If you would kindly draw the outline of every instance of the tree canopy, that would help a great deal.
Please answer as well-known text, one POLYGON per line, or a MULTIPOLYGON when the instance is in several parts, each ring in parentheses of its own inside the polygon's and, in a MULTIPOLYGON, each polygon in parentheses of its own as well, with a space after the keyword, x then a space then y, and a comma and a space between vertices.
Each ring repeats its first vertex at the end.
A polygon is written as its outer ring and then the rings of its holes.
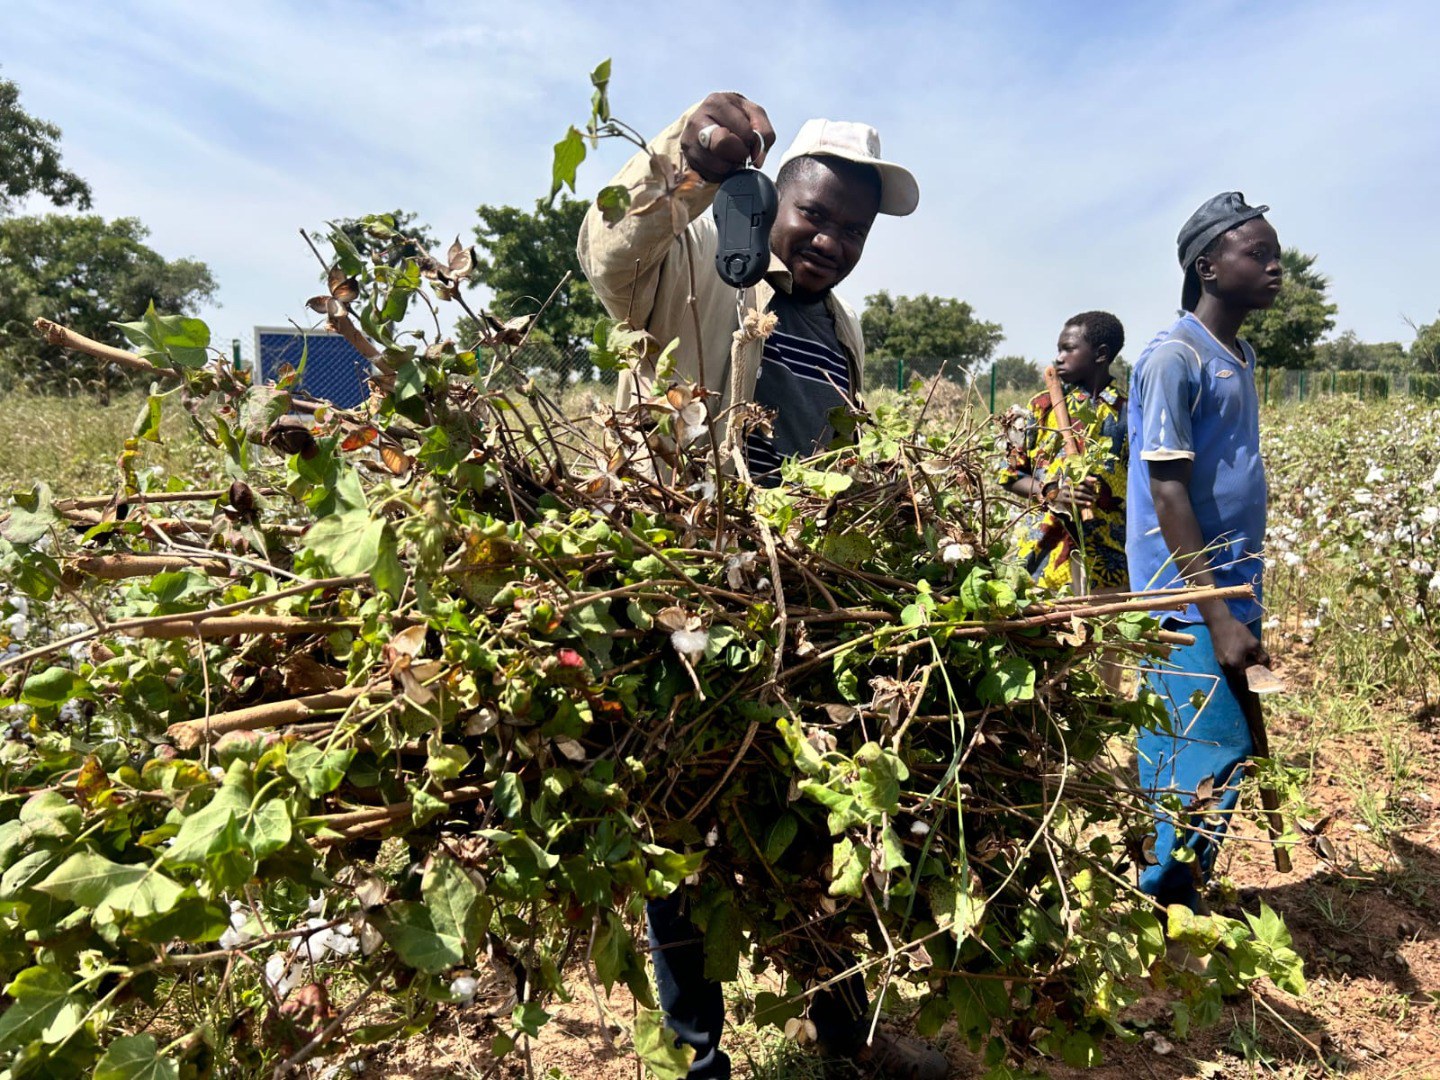
POLYGON ((1404 346, 1397 342, 1382 342, 1374 343, 1362 341, 1353 330, 1346 330, 1334 338, 1319 345, 1316 350, 1316 367, 1323 370, 1360 371, 1381 371, 1396 372, 1410 369, 1411 363, 1404 346))
POLYGON ((1282 253, 1284 279, 1279 295, 1270 309, 1253 312, 1242 325, 1241 334, 1254 348, 1259 366, 1282 368, 1311 368, 1316 366, 1316 349, 1322 338, 1333 329, 1337 307, 1328 300, 1329 279, 1313 268, 1318 256, 1303 253, 1295 248, 1285 248, 1282 253))
POLYGON ((215 294, 217 285, 207 265, 191 259, 167 260, 145 243, 149 231, 134 217, 108 221, 97 215, 49 215, 0 218, 0 382, 53 390, 74 379, 104 393, 116 375, 98 361, 43 343, 33 333, 32 322, 39 317, 51 319, 97 340, 124 347, 124 338, 112 323, 140 316, 151 303, 166 313, 186 313, 215 294))
POLYGON ((8 214, 16 202, 32 194, 39 194, 59 207, 71 205, 87 210, 91 204, 90 186, 75 173, 62 167, 58 143, 61 133, 57 126, 30 115, 20 106, 18 86, 10 80, 0 79, 0 215, 8 214))
POLYGON ((926 294, 893 297, 885 290, 867 297, 861 321, 868 355, 876 359, 899 358, 912 365, 918 362, 948 362, 946 373, 955 379, 989 360, 1004 335, 1001 324, 978 319, 969 303, 953 298, 937 297, 926 294))
MULTIPOLYGON (((581 270, 575 246, 589 202, 562 196, 553 203, 545 199, 537 200, 533 213, 514 206, 482 205, 476 209, 481 222, 474 231, 480 255, 473 275, 493 292, 492 311, 501 320, 537 311, 568 272, 572 275, 547 307, 543 322, 545 334, 561 352, 570 352, 591 339, 597 319, 604 315, 603 308, 581 270)), ((457 327, 464 339, 467 320, 461 320, 457 327)))
POLYGON ((1040 389, 1042 385, 1042 374, 1039 364, 1020 356, 1008 355, 996 358, 991 366, 997 388, 1012 390, 1040 389))
POLYGON ((1409 350, 1409 356, 1414 369, 1431 373, 1440 373, 1440 317, 1433 322, 1416 327, 1416 337, 1409 350))

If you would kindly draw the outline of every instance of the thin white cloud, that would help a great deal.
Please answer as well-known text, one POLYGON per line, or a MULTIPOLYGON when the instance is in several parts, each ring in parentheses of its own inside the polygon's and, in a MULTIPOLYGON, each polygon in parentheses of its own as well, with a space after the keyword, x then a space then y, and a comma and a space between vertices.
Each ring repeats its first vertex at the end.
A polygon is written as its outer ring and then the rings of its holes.
MULTIPOLYGON (((1440 303, 1429 254, 1440 245, 1440 217, 1432 206, 1440 146, 1426 136, 1440 89, 1430 45, 1440 28, 1440 8, 1417 0, 1362 4, 1049 5, 798 3, 746 15, 729 30, 674 4, 589 5, 570 0, 381 3, 256 1, 245 4, 12 0, 0 10, 0 71, 20 83, 27 107, 63 125, 67 159, 93 183, 100 212, 140 216, 162 252, 208 260, 222 284, 216 336, 248 336, 248 327, 301 316, 316 266, 294 231, 337 215, 411 207, 445 236, 470 229, 479 202, 525 204, 548 191, 550 144, 588 109, 588 68, 613 55, 616 111, 644 130, 656 130, 710 89, 739 89, 766 106, 784 140, 809 115, 863 118, 880 126, 888 155, 908 163, 922 180, 922 208, 913 218, 882 222, 846 293, 856 301, 878 289, 960 296, 1006 328, 1005 350, 1045 357, 1065 316, 1092 306, 1116 311, 1137 347, 1172 316, 1180 284, 1172 246, 1180 223, 1205 196, 1232 187, 1269 204, 1283 240, 1319 254, 1345 326, 1372 340, 1409 339, 1400 314, 1430 320, 1440 303)), ((598 190, 626 150, 607 145, 581 170, 582 187, 598 190)))

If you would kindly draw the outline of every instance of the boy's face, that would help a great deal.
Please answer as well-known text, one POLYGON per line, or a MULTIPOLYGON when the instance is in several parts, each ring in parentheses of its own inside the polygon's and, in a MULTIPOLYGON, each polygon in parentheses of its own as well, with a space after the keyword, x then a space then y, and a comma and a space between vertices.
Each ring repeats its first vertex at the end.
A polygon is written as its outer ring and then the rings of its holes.
POLYGON ((1280 243, 1275 229, 1263 218, 1254 218, 1224 234, 1215 252, 1197 261, 1196 269, 1200 277, 1217 296, 1228 303, 1250 309, 1267 309, 1275 303, 1283 278, 1280 243))
POLYGON ((1054 364, 1057 373, 1065 384, 1087 386, 1092 385, 1098 373, 1109 364, 1110 360, 1103 346, 1099 352, 1087 341, 1083 328, 1075 324, 1068 324, 1062 330, 1057 343, 1057 352, 1054 364))

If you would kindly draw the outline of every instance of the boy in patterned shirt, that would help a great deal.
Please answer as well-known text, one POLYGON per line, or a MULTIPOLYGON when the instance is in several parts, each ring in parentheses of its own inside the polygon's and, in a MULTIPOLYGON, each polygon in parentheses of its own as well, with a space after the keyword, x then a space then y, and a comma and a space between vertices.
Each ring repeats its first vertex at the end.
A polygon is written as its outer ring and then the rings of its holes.
POLYGON ((1035 582, 1056 591, 1069 587, 1077 594, 1120 591, 1127 587, 1124 502, 1127 479, 1127 399, 1115 386, 1109 369, 1124 345, 1124 329, 1118 318, 1107 312, 1090 310, 1066 321, 1058 340, 1054 365, 1064 387, 1065 402, 1080 451, 1098 443, 1104 450, 1098 465, 1079 483, 1072 482, 1060 464, 1065 455, 1063 439, 1048 390, 1036 396, 1022 414, 1000 478, 1008 491, 1034 501, 1018 529, 1018 553, 1035 582))

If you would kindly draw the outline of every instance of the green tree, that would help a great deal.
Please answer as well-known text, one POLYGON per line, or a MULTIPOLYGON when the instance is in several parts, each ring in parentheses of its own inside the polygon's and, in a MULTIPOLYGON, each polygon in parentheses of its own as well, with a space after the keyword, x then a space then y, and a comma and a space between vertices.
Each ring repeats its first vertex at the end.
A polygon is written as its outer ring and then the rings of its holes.
POLYGON ((1009 355, 996 358, 991 366, 993 371, 997 388, 1011 390, 1041 389, 1042 383, 1042 373, 1039 365, 1021 356, 1009 355))
POLYGON ((885 290, 867 297, 861 320, 868 355, 876 359, 903 359, 908 367, 923 375, 934 375, 943 361, 948 377, 958 378, 989 360, 1003 336, 1001 324, 979 320, 969 303, 955 299, 926 295, 893 297, 885 290))
POLYGON ((1320 341, 1333 327, 1337 307, 1328 301, 1329 278, 1313 269, 1318 256, 1305 254, 1295 248, 1285 248, 1282 253, 1284 280, 1275 303, 1267 310, 1253 312, 1242 325, 1241 334, 1254 347, 1259 365, 1280 368, 1311 368, 1316 366, 1316 349, 1320 341))
MULTIPOLYGON (((550 303, 536 330, 565 355, 591 339, 596 322, 605 312, 581 271, 575 245, 590 202, 561 196, 552 204, 546 199, 537 200, 534 213, 512 206, 481 205, 476 211, 481 221, 474 231, 480 255, 473 275, 494 293, 490 311, 502 320, 538 311, 568 272, 572 275, 550 303)), ((468 344, 477 332, 466 318, 456 323, 461 342, 468 344)))
POLYGON ((59 147, 60 129, 27 113, 19 104, 19 87, 10 80, 0 79, 0 215, 8 213, 16 201, 32 194, 39 194, 58 206, 74 205, 87 210, 91 204, 91 192, 87 183, 76 174, 62 167, 59 147))
POLYGON ((1440 373, 1440 318, 1432 322, 1416 327, 1416 337, 1408 352, 1413 367, 1417 370, 1429 373, 1440 373))
POLYGON ((1361 341, 1353 330, 1346 330, 1332 339, 1317 346, 1315 367, 1322 370, 1388 371, 1393 372, 1408 370, 1412 364, 1403 345, 1397 342, 1372 343, 1361 341))
POLYGON ((206 264, 189 259, 167 260, 144 243, 149 231, 134 217, 108 221, 97 215, 52 215, 0 218, 0 381, 11 384, 22 382, 39 390, 58 391, 79 383, 104 395, 125 377, 113 366, 42 343, 31 327, 37 317, 46 317, 97 340, 124 348, 124 338, 111 322, 136 318, 151 303, 166 314, 185 314, 215 295, 216 283, 206 264))

